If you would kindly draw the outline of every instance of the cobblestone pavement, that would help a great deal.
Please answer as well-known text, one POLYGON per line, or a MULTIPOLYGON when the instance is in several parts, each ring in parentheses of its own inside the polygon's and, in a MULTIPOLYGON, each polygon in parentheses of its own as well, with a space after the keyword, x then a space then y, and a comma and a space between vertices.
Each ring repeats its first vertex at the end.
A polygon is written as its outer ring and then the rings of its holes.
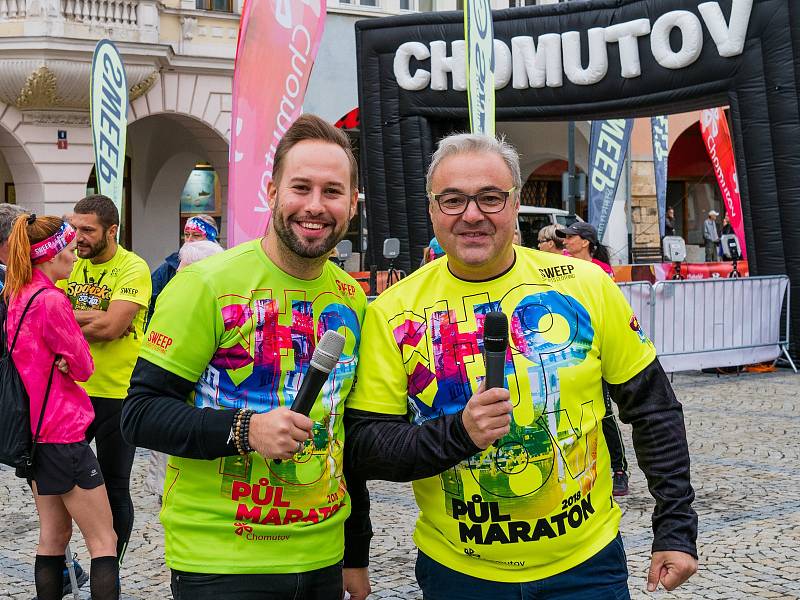
MULTIPOLYGON (((800 398, 800 377, 784 371, 772 374, 717 377, 698 373, 675 376, 675 390, 684 405, 691 451, 693 481, 698 496, 694 505, 700 516, 700 572, 678 592, 656 594, 663 599, 705 599, 800 598, 800 398)), ((415 553, 410 537, 416 512, 410 486, 373 482, 371 486, 375 536, 372 547, 371 574, 374 598, 411 600, 422 598, 413 576, 415 553)), ((28 490, 7 469, 0 472, 0 597, 30 600, 33 596, 33 560, 38 529, 28 490)), ((122 571, 123 600, 170 599, 167 572, 163 560, 163 537, 157 517, 157 501, 143 490, 145 455, 141 450, 134 467, 133 484, 137 524, 122 571)), ((624 513, 622 527, 628 554, 632 595, 635 600, 651 597, 644 590, 651 538, 650 519, 653 504, 641 473, 633 467, 630 496, 620 501, 624 513)), ((87 566, 88 555, 77 530, 73 548, 87 566)))

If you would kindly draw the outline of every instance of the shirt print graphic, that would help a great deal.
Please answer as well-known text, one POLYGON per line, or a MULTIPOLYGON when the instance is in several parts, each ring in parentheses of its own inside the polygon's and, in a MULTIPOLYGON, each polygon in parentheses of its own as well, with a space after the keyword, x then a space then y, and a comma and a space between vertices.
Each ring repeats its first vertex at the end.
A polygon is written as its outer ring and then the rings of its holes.
MULTIPOLYGON (((267 412, 281 406, 291 406, 300 388, 318 340, 330 329, 345 335, 346 343, 342 356, 324 385, 310 416, 314 422, 312 436, 292 459, 279 463, 261 458, 228 457, 222 461, 221 495, 240 503, 236 518, 262 522, 272 509, 289 506, 297 499, 309 506, 316 506, 319 519, 326 518, 325 510, 331 511, 345 495, 342 473, 343 439, 342 411, 344 400, 352 384, 356 366, 356 352, 360 339, 360 326, 356 313, 333 293, 326 292, 311 300, 291 298, 305 293, 288 291, 282 302, 255 292, 252 299, 229 295, 220 299, 225 330, 222 346, 217 350, 195 389, 196 407, 249 408, 259 412, 267 412), (264 461, 256 471, 268 470, 270 487, 259 491, 257 483, 251 486, 253 460, 264 461), (258 494, 274 495, 268 502, 258 494)), ((276 512, 268 523, 281 524, 296 511, 289 509, 280 514, 276 512)))
POLYGON ((113 290, 110 286, 103 283, 107 273, 104 269, 97 277, 89 274, 85 266, 82 273, 84 281, 69 281, 67 288, 67 294, 71 301, 73 309, 78 310, 96 310, 107 311, 110 303, 113 290))
POLYGON ((462 298, 463 307, 451 307, 444 301, 437 303, 422 316, 404 313, 391 320, 394 337, 407 365, 410 410, 416 423, 461 410, 483 378, 483 326, 486 313, 501 309, 509 318, 509 348, 505 365, 505 377, 513 406, 510 433, 484 451, 473 456, 439 476, 447 515, 459 521, 460 540, 477 544, 512 543, 565 534, 567 526, 578 527, 593 511, 589 495, 596 479, 597 431, 598 420, 589 401, 562 399, 560 380, 564 369, 582 364, 592 348, 594 333, 589 314, 579 301, 544 284, 524 284, 509 291, 500 301, 491 302, 483 295, 462 298), (581 507, 577 512, 565 512, 554 521, 540 518, 575 504, 581 507), (576 480, 580 490, 565 500, 566 489, 574 490, 576 480), (468 320, 461 315, 475 315, 468 320))

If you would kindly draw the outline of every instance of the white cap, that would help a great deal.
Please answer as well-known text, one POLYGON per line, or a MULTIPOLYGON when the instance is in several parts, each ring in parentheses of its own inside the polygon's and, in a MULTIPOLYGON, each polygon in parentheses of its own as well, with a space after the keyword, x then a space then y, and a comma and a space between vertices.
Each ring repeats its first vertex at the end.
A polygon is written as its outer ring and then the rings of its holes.
POLYGON ((708 214, 710 216, 718 216, 719 214, 718 212, 712 209, 713 210, 708 211, 707 215, 708 214))

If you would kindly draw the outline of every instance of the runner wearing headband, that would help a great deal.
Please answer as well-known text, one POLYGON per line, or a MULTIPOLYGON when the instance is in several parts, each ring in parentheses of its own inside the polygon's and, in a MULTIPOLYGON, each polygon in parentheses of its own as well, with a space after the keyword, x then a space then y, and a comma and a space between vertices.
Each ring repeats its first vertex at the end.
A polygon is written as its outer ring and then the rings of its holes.
POLYGON ((30 428, 36 439, 30 483, 39 517, 40 533, 35 564, 35 582, 38 600, 56 600, 62 598, 63 586, 64 549, 71 538, 73 519, 79 526, 91 556, 91 594, 94 599, 117 599, 119 595, 116 537, 112 523, 112 515, 100 466, 86 439, 86 432, 95 415, 88 394, 75 382, 88 380, 93 370, 92 357, 66 297, 54 284, 69 275, 75 260, 76 234, 73 228, 58 217, 27 215, 16 219, 9 240, 8 270, 4 292, 8 307, 6 342, 30 400, 30 428), (38 360, 23 360, 27 356, 36 356, 38 360))

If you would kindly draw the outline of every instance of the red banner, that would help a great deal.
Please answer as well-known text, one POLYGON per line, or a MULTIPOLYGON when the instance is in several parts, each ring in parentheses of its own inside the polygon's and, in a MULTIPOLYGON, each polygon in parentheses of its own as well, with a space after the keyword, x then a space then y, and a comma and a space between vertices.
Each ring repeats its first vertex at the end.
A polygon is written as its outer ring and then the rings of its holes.
POLYGON ((742 257, 746 259, 745 236, 739 189, 730 131, 723 111, 719 108, 701 110, 700 124, 705 145, 712 163, 717 180, 721 191, 726 213, 740 244, 742 257))
POLYGON ((229 247, 263 235, 268 221, 267 185, 272 178, 274 154, 280 139, 300 114, 309 77, 323 33, 326 9, 320 0, 247 0, 243 8, 234 74, 229 169, 227 239, 229 247))
MULTIPOLYGON (((653 264, 619 265, 613 267, 614 273, 614 278, 617 283, 635 281, 647 281, 652 283, 659 281, 672 280, 676 272, 675 263, 658 263, 653 264)), ((732 276, 733 268, 733 262, 715 262, 711 263, 681 263, 681 277, 686 280, 720 278, 728 278, 732 276)), ((738 277, 749 277, 749 267, 747 261, 738 261, 737 266, 738 277)))

